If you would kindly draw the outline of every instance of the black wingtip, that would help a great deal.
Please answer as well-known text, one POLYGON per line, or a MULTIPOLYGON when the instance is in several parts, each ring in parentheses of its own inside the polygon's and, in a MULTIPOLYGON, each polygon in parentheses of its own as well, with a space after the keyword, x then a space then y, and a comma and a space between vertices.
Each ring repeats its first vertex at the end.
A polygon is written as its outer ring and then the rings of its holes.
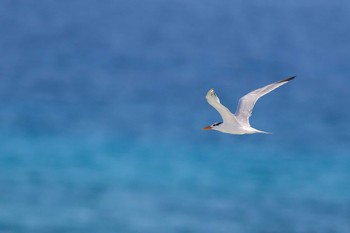
POLYGON ((294 79, 296 76, 293 76, 279 81, 277 83, 287 82, 294 79))

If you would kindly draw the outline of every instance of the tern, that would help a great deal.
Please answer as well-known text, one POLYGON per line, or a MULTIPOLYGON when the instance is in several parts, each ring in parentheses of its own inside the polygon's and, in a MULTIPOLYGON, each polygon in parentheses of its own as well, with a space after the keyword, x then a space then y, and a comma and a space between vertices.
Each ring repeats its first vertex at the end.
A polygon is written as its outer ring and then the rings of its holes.
POLYGON ((235 114, 231 113, 230 110, 220 103, 220 101, 213 88, 207 92, 206 98, 209 104, 217 110, 221 116, 223 120, 222 122, 218 122, 204 128, 204 130, 216 130, 224 133, 241 135, 244 134, 250 134, 261 133, 270 134, 267 132, 262 131, 254 128, 250 126, 249 119, 252 113, 255 104, 259 98, 265 95, 279 87, 285 84, 297 76, 293 76, 276 82, 255 90, 251 92, 240 98, 237 109, 235 114))

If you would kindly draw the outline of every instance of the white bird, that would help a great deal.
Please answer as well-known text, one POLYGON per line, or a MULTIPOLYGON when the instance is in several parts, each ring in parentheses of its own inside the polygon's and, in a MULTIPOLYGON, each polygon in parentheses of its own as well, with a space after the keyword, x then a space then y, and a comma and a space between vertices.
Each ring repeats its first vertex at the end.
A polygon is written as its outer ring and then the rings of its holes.
POLYGON ((263 131, 258 130, 250 126, 249 119, 252 113, 255 104, 258 99, 279 87, 285 84, 297 76, 293 76, 276 82, 253 91, 240 98, 238 106, 235 114, 231 113, 230 110, 220 103, 220 101, 213 88, 209 90, 206 96, 208 103, 218 111, 222 118, 224 122, 218 122, 204 128, 202 129, 206 130, 216 130, 224 133, 233 134, 245 134, 264 133, 268 133, 263 131))

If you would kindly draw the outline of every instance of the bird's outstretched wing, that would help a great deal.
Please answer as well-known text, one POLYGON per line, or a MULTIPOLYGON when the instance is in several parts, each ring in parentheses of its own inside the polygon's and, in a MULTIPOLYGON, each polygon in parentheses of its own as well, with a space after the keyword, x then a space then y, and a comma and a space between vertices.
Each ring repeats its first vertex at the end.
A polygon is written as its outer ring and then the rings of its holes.
POLYGON ((221 104, 219 99, 214 90, 215 89, 210 89, 207 94, 206 97, 207 100, 209 104, 217 110, 221 116, 224 122, 232 124, 239 124, 235 116, 231 113, 229 109, 228 109, 223 105, 221 104))
POLYGON ((276 82, 258 89, 251 92, 240 98, 238 106, 235 115, 239 122, 242 124, 250 126, 249 119, 252 113, 255 104, 258 99, 279 87, 285 84, 289 81, 295 78, 297 76, 293 76, 276 82))

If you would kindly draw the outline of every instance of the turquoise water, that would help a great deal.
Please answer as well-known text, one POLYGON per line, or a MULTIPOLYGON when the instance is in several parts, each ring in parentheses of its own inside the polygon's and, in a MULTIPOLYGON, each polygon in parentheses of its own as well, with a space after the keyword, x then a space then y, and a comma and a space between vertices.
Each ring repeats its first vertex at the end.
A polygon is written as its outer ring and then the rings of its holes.
POLYGON ((0 14, 0 49, 3 55, 0 62, 0 232, 80 232, 161 233, 165 232, 266 233, 329 233, 348 233, 350 229, 350 127, 349 69, 350 35, 348 28, 350 4, 346 2, 302 1, 213 1, 186 0, 104 1, 20 1, 1 1, 0 14), (234 110, 239 97, 254 89, 292 75, 297 75, 296 79, 263 98, 256 105, 251 121, 253 127, 273 134, 236 136, 200 130, 205 126, 220 120, 219 114, 206 103, 204 96, 211 87, 215 88, 223 104, 234 110))
POLYGON ((118 139, 96 138, 37 137, 29 139, 8 138, 2 140, 1 151, 1 185, 7 189, 1 195, 1 227, 3 232, 180 232, 306 232, 326 232, 330 231, 345 232, 349 229, 349 177, 350 159, 344 156, 283 154, 275 151, 265 152, 260 151, 216 148, 210 146, 202 150, 186 146, 174 149, 174 145, 165 145, 161 146, 138 143, 122 142, 118 139))

